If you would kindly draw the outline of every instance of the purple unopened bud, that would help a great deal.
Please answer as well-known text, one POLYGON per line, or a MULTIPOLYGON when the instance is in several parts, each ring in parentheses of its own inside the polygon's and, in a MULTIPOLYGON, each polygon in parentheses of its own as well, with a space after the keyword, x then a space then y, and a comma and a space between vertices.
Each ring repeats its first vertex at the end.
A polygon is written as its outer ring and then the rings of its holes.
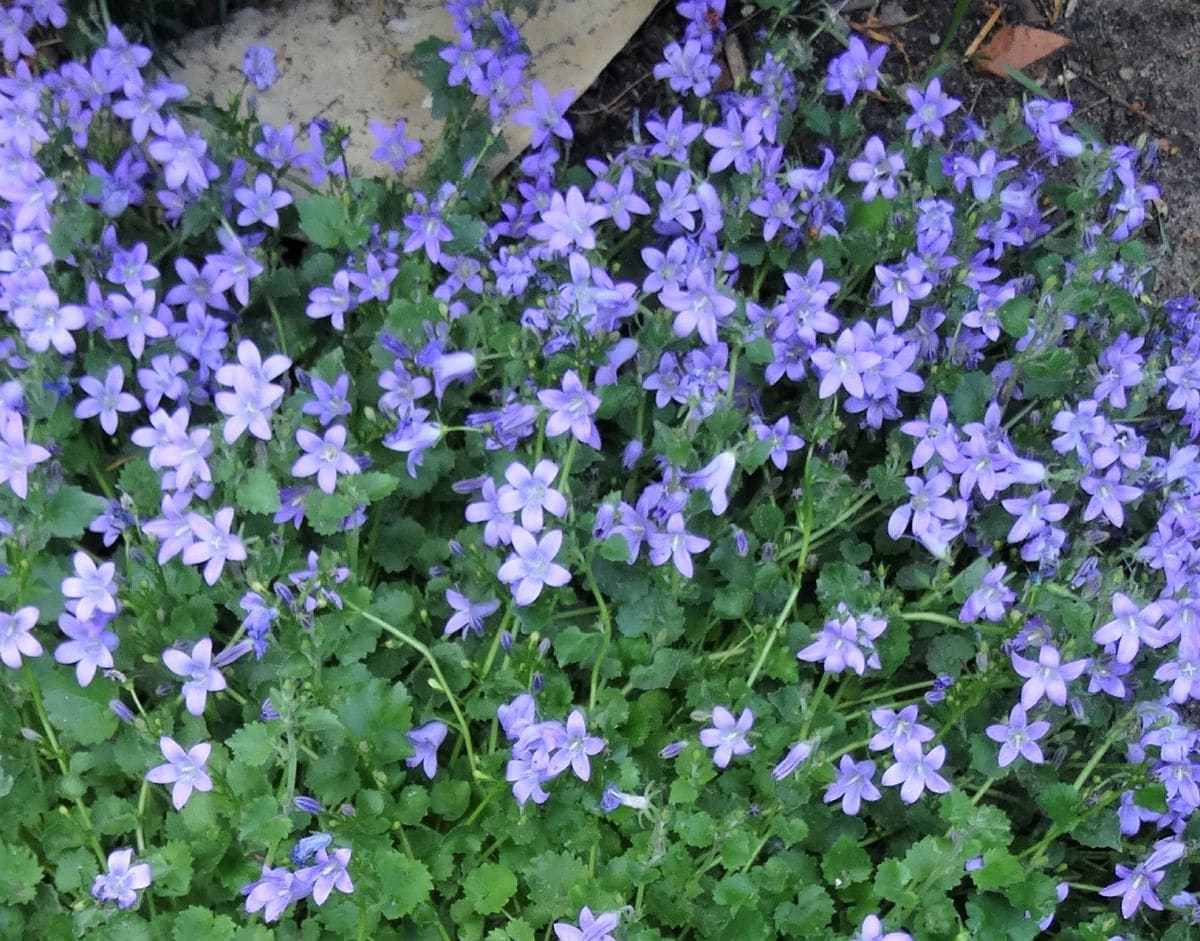
POLYGON ((1071 697, 1068 702, 1069 708, 1076 720, 1081 721, 1085 718, 1085 714, 1083 705, 1081 701, 1078 697, 1071 697))
POLYGON ((611 533, 615 515, 615 507, 610 504, 602 504, 597 511, 593 527, 593 537, 597 540, 605 540, 611 533))
POLYGON ((966 860, 964 867, 966 872, 972 872, 980 870, 984 867, 984 860, 982 856, 977 856, 966 860))
POLYGON ((123 703, 117 699, 109 700, 109 706, 111 710, 118 718, 121 721, 128 724, 132 724, 135 718, 133 712, 123 703))
POLYGON ((446 387, 451 382, 464 380, 473 375, 476 367, 476 361, 473 354, 465 352, 438 355, 432 365, 435 396, 440 402, 446 387))
MULTIPOLYGON (((1066 759, 1068 754, 1065 746, 1061 746, 1056 749, 1051 758, 1051 763, 1057 768, 1061 768, 1066 759)), ((1140 763, 1142 759, 1140 759, 1135 763, 1140 763)))
POLYGON ((925 693, 924 698, 925 702, 930 705, 934 705, 941 702, 945 699, 945 692, 942 690, 934 688, 925 693))
POLYGON ((281 582, 276 582, 273 586, 274 593, 286 604, 290 607, 294 606, 295 602, 295 596, 289 587, 281 582))
POLYGON ((169 695, 173 692, 174 688, 170 683, 158 683, 155 688, 155 695, 159 697, 165 697, 169 695))
POLYGON ((454 557, 462 557, 465 553, 464 547, 460 541, 456 540, 450 540, 448 544, 449 550, 454 557))
POLYGON ((270 698, 266 698, 263 702, 261 709, 261 717, 264 722, 280 718, 279 714, 273 707, 270 698))
POLYGON ((631 469, 637 462, 640 458, 644 449, 642 442, 635 439, 628 442, 623 452, 622 467, 627 470, 631 469))
POLYGON ((504 652, 507 653, 511 652, 513 644, 513 639, 511 633, 506 630, 501 633, 500 640, 500 645, 504 652))
POLYGON ((213 666, 219 669, 224 667, 232 663, 249 652, 253 649, 253 643, 249 640, 242 640, 235 644, 222 650, 212 661, 213 666))
POLYGON ((456 481, 451 485, 451 489, 456 493, 464 495, 474 493, 481 489, 490 478, 488 475, 464 479, 456 481))
POLYGON ((746 557, 749 551, 749 544, 747 535, 743 529, 736 527, 734 529, 734 537, 735 551, 739 557, 746 557))
POLYGON ((447 570, 445 566, 438 564, 429 567, 428 574, 429 578, 437 578, 445 574, 447 570))
POLYGON ((320 802, 314 798, 304 795, 299 795, 293 798, 293 805, 300 811, 314 815, 322 813, 324 808, 320 802))
POLYGON ((687 741, 677 741, 669 744, 660 751, 660 757, 664 759, 671 759, 680 754, 687 745, 687 741))
POLYGON ((540 658, 544 658, 550 650, 551 642, 550 638, 546 637, 540 641, 537 649, 538 657, 540 658))
POLYGON ((383 348, 395 356, 407 359, 411 357, 411 352, 404 342, 400 340, 397 336, 387 331, 381 331, 378 337, 378 341, 383 348))
POLYGON ((339 811, 343 816, 350 817, 356 817, 356 811, 354 806, 348 803, 344 803, 339 806, 339 811))
POLYGON ((776 557, 777 553, 774 543, 768 542, 763 544, 760 552, 762 561, 767 562, 773 561, 776 557))
POLYGON ((543 675, 539 672, 535 672, 531 679, 531 690, 535 695, 540 693, 543 690, 545 682, 543 675))
POLYGON ((22 737, 31 742, 39 743, 44 739, 41 734, 30 728, 26 727, 23 727, 19 730, 22 737))

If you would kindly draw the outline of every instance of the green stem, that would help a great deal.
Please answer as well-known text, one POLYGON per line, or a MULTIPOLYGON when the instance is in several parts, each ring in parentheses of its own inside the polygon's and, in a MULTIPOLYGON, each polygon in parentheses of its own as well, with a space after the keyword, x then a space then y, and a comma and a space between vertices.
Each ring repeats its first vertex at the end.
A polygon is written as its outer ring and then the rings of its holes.
POLYGON ((582 560, 587 582, 599 609, 602 632, 602 641, 591 672, 589 698, 589 710, 594 709, 598 691, 600 669, 610 642, 612 630, 612 625, 608 607, 595 580, 591 567, 586 560, 582 560))
POLYGON ((382 629, 394 638, 414 650, 427 662, 440 686, 441 691, 445 694, 454 713, 473 775, 476 779, 489 780, 489 776, 478 767, 466 719, 459 703, 436 660, 427 645, 368 611, 350 602, 350 607, 361 616, 382 629))
POLYGON ((933 612, 921 612, 901 612, 897 615, 903 620, 913 622, 924 622, 940 624, 956 627, 963 627, 962 623, 956 618, 945 614, 933 612))
MULTIPOLYGON (((71 774, 65 755, 47 715, 37 677, 28 661, 24 662, 24 672, 27 679, 34 708, 46 739, 51 748, 53 756, 64 778, 71 774)), ((107 862, 97 834, 92 824, 89 812, 81 796, 75 796, 72 801, 81 819, 90 844, 102 868, 106 868, 107 862)))

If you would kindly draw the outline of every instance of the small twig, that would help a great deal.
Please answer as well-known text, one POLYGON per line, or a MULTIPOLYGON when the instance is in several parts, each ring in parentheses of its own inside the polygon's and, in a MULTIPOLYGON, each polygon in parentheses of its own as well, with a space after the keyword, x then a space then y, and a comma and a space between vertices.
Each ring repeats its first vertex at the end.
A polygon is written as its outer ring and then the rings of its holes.
POLYGON ((652 76, 652 72, 643 75, 625 88, 612 99, 596 108, 586 109, 571 109, 573 114, 581 116, 591 116, 606 113, 630 93, 652 76))
POLYGON ((994 27, 1003 12, 1003 6, 997 6, 982 27, 979 32, 965 51, 962 58, 965 60, 970 58, 977 51, 979 47, 994 27))

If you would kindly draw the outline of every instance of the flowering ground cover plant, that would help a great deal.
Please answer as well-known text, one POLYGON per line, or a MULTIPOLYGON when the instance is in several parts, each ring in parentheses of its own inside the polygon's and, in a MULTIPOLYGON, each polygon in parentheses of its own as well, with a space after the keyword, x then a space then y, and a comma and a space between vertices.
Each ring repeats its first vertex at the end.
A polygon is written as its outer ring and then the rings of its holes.
POLYGON ((1135 238, 1154 196, 1146 150, 1088 140, 1064 103, 1031 95, 983 128, 938 83, 899 89, 887 81, 884 51, 853 38, 814 76, 775 20, 747 83, 718 91, 724 3, 680 2, 681 31, 654 72, 677 97, 612 154, 573 153, 568 93, 532 84, 515 8, 455 0, 456 38, 426 42, 419 56, 447 130, 417 188, 396 179, 418 148, 401 122, 374 124, 379 168, 347 166, 339 127, 262 125, 252 109, 278 72, 271 49, 248 50, 243 98, 207 106, 149 68, 150 52, 110 25, 74 57, 50 58, 40 39, 70 25, 55 0, 24 0, 0 11, 0 211, 4 381, 0 388, 0 650, 6 689, 0 704, 0 936, 50 938, 374 939, 973 938, 1185 939, 1200 916, 1188 865, 1197 837, 1196 699, 1200 699, 1200 302, 1152 298, 1149 254, 1135 238), (508 116, 533 128, 533 148, 496 188, 480 169, 502 144, 492 124, 508 116), (870 94, 897 102, 891 118, 862 126, 870 94))

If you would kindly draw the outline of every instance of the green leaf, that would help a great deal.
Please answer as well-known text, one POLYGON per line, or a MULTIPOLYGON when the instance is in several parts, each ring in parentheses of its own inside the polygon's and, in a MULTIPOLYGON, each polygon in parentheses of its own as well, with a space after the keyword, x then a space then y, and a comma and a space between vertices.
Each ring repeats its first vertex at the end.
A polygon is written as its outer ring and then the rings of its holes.
POLYGON ((911 873, 906 863, 894 858, 890 858, 883 861, 878 868, 874 884, 874 892, 880 899, 889 901, 901 907, 910 908, 917 903, 917 895, 907 888, 912 879, 911 873))
POLYGON ((95 745, 108 739, 118 728, 118 719, 108 706, 108 698, 101 683, 94 682, 87 687, 78 687, 73 671, 58 669, 48 670, 41 679, 44 703, 51 723, 68 741, 84 745, 95 745))
POLYGON ((1000 307, 997 313, 997 318, 1005 333, 1014 338, 1020 339, 1026 335, 1033 306, 1032 301, 1027 296, 1018 296, 1008 301, 1000 307))
POLYGON ((34 899, 36 886, 42 881, 43 871, 32 850, 25 846, 10 846, 0 843, 0 904, 26 904, 34 899))
POLYGON ((506 867, 496 863, 488 862, 478 866, 465 878, 463 885, 465 896, 475 912, 484 915, 494 914, 500 911, 517 890, 518 882, 514 873, 506 867))
POLYGON ((953 417, 959 424, 981 420, 987 405, 994 395, 994 385, 990 376, 983 372, 973 371, 964 373, 960 378, 950 398, 950 406, 953 417))
POLYGON ((379 914, 386 919, 393 920, 406 917, 428 900, 433 887, 433 882, 427 865, 393 850, 381 856, 376 862, 376 872, 385 890, 378 908, 379 914))
POLYGON ((755 885, 747 874, 739 872, 735 872, 727 875, 717 882, 713 892, 714 901, 724 909, 732 912, 754 905, 757 898, 757 891, 755 885))
POLYGON ((342 243, 351 226, 345 206, 339 199, 321 194, 312 194, 296 199, 296 207, 299 214, 301 231, 314 243, 323 248, 333 248, 342 243))
POLYGON ((237 926, 233 920, 225 915, 218 915, 207 909, 193 905, 179 914, 174 918, 173 941, 195 941, 200 938, 206 941, 232 941, 237 930, 237 926))
POLYGON ((654 654, 651 663, 634 666, 629 673, 629 681, 633 688, 645 690, 660 689, 669 687, 676 674, 690 660, 683 652, 670 648, 659 648, 654 654))
POLYGON ((977 887, 984 890, 995 889, 1014 884, 1024 880, 1026 873, 1021 861, 1003 848, 992 848, 983 854, 983 867, 971 872, 971 877, 977 887))
POLYGON ((46 506, 45 511, 45 523, 53 536, 70 539, 79 537, 86 529, 87 525, 103 511, 108 502, 105 498, 87 493, 76 486, 63 486, 55 493, 46 506))
POLYGON ((241 804, 238 834, 243 843, 252 846, 268 846, 287 837, 293 829, 290 820, 281 813, 278 802, 273 796, 263 795, 241 804))
POLYGON ((254 722, 244 726, 227 738, 227 743, 238 761, 251 767, 260 767, 266 763, 275 752, 275 736, 270 725, 262 722, 254 722))
POLYGON ((261 468, 253 468, 245 475, 237 489, 236 505, 247 512, 259 514, 272 514, 278 511, 281 506, 279 491, 275 481, 269 472, 261 468))
POLYGON ((826 891, 817 885, 808 885, 801 889, 794 902, 784 902, 775 909, 773 916, 780 937, 803 938, 827 937, 825 931, 834 915, 834 902, 826 891))
POLYGON ((1075 788, 1065 783, 1055 783, 1040 789, 1035 800, 1055 825, 1064 830, 1070 830, 1082 817, 1082 803, 1075 788))
POLYGON ((869 879, 873 869, 869 856, 856 840, 846 834, 838 838, 821 859, 821 869, 827 881, 836 885, 855 883, 869 879))

